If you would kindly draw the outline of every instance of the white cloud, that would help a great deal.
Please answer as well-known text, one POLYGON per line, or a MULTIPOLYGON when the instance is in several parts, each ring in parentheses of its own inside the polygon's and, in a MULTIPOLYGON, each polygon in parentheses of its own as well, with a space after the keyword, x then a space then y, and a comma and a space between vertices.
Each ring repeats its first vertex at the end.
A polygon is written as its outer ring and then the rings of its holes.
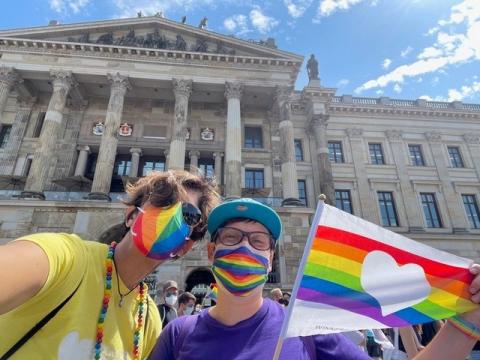
MULTIPOLYGON (((353 6, 366 0, 321 0, 318 6, 316 15, 312 22, 318 23, 320 20, 320 18, 329 16, 338 11, 344 11, 349 9, 353 6)), ((376 6, 379 0, 370 0, 370 6, 376 6)))
POLYGON ((49 0, 49 4, 51 9, 58 13, 66 13, 70 11, 71 11, 76 14, 89 4, 90 0, 49 0))
POLYGON ((448 101, 462 101, 462 100, 470 98, 477 94, 480 94, 480 81, 476 81, 469 85, 464 85, 459 89, 449 89, 448 94, 448 101))
POLYGON ((384 59, 384 60, 382 64, 382 66, 384 69, 388 69, 390 66, 392 62, 392 60, 388 58, 384 59))
POLYGON ((379 89, 377 90, 376 91, 377 96, 378 95, 382 95, 384 93, 383 90, 379 89))
POLYGON ((384 87, 391 83, 395 83, 400 84, 404 82, 405 78, 418 76, 429 73, 442 72, 449 66, 480 60, 480 19, 480 1, 476 0, 464 0, 463 2, 451 8, 450 18, 446 20, 438 22, 440 28, 437 32, 435 42, 430 46, 423 49, 414 62, 397 67, 388 73, 366 82, 356 89, 356 93, 375 88, 384 87), (466 27, 451 27, 450 24, 460 24, 461 22, 466 27), (464 33, 454 33, 455 29, 461 29, 465 28, 464 33), (442 31, 441 27, 447 27, 442 31))
POLYGON ((305 12, 311 5, 313 1, 314 0, 283 0, 284 4, 287 8, 289 14, 294 18, 298 18, 302 16, 305 12))
POLYGON ((397 93, 401 93, 402 91, 402 90, 401 86, 397 83, 396 83, 393 88, 393 91, 397 93))
POLYGON ((224 20, 223 24, 226 29, 231 32, 235 32, 237 36, 241 36, 246 34, 251 31, 248 27, 247 18, 245 15, 238 14, 229 17, 224 20))
POLYGON ((414 49, 410 46, 408 46, 408 47, 402 50, 400 54, 402 58, 406 58, 413 50, 414 49))
POLYGON ((250 12, 250 20, 254 28, 256 28, 259 32, 263 33, 267 33, 279 24, 279 21, 272 17, 263 14, 262 10, 256 5, 250 12))
POLYGON ((351 82, 347 79, 342 79, 337 82, 336 87, 339 88, 347 85, 351 82))

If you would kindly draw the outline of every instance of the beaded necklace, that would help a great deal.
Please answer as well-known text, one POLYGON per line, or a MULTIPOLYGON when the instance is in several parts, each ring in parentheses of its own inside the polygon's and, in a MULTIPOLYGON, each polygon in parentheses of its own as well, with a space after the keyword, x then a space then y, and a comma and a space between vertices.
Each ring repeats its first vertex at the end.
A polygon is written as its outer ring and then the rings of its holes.
MULTIPOLYGON (((95 360, 99 360, 101 356, 101 351, 103 336, 104 324, 112 292, 112 277, 114 253, 117 245, 117 242, 112 242, 108 251, 106 261, 105 260, 106 273, 103 299, 99 317, 97 323, 96 329, 95 360)), ((143 324, 144 303, 145 297, 145 286, 143 282, 139 282, 139 292, 136 298, 138 305, 138 313, 137 322, 134 331, 132 356, 134 360, 139 360, 139 354, 140 332, 143 324)))

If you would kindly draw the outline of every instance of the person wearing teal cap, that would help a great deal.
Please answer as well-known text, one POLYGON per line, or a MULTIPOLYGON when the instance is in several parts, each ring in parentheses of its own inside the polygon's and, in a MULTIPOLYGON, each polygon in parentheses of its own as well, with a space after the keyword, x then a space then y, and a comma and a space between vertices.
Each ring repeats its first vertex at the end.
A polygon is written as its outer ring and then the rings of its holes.
MULTIPOLYGON (((208 246, 208 255, 218 287, 217 304, 197 315, 175 319, 164 329, 150 358, 156 359, 272 359, 285 315, 285 307, 261 295, 272 264, 276 242, 280 239, 282 231, 281 219, 273 209, 247 197, 225 202, 213 209, 208 218, 208 230, 211 235, 211 241, 208 246)), ((370 358, 342 334, 286 339, 279 359, 329 359, 361 360, 370 358)))

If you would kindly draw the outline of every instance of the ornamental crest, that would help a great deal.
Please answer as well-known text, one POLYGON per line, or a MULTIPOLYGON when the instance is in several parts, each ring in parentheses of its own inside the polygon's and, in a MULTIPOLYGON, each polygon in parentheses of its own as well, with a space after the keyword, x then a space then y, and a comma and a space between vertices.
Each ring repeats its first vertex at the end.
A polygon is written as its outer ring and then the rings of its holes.
POLYGON ((208 128, 205 128, 201 129, 201 134, 200 132, 201 138, 201 140, 208 141, 213 141, 214 139, 214 130, 207 127, 208 128))
POLYGON ((92 133, 97 136, 99 136, 103 135, 104 131, 104 124, 101 122, 99 122, 95 124, 92 129, 92 133))
POLYGON ((186 140, 190 140, 191 136, 191 130, 190 128, 186 128, 185 134, 185 138, 186 140))
POLYGON ((121 125, 120 126, 118 134, 121 136, 131 136, 133 131, 133 129, 132 125, 128 124, 129 123, 125 123, 121 125))

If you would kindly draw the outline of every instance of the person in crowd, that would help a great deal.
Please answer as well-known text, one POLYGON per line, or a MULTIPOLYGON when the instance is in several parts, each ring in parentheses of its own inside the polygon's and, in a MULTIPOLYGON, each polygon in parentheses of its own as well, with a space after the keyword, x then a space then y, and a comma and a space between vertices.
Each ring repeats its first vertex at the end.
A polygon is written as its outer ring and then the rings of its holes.
POLYGON ((435 320, 437 321, 432 321, 421 325, 422 329, 421 340, 421 345, 426 347, 438 332, 440 330, 444 323, 442 320, 435 320))
MULTIPOLYGON (((216 305, 196 316, 179 318, 170 323, 161 335, 150 359, 203 359, 207 358, 226 359, 269 359, 273 357, 285 314, 285 308, 270 300, 262 298, 262 291, 272 264, 275 246, 281 234, 281 220, 274 210, 252 199, 237 199, 222 203, 211 212, 208 222, 208 229, 211 235, 211 242, 208 246, 208 257, 213 262, 212 269, 218 285, 218 301, 216 305), (183 341, 188 336, 189 342, 183 341)), ((433 340, 415 359, 420 360, 464 360, 480 335, 480 308, 449 320, 433 340)), ((342 334, 329 334, 285 339, 279 359, 313 359, 360 360, 370 358, 342 334)), ((480 303, 480 265, 474 264, 469 271, 475 276, 470 286, 471 300, 476 303, 480 303)))
POLYGON ((85 241, 72 234, 41 233, 28 235, 0 247, 0 359, 63 359, 72 358, 91 359, 146 358, 151 351, 161 330, 159 315, 143 281, 146 275, 166 261, 183 256, 192 248, 194 242, 200 240, 206 231, 206 220, 210 210, 218 203, 219 198, 212 184, 201 177, 182 171, 170 171, 162 173, 152 173, 127 188, 124 234, 120 242, 107 245, 91 241, 85 241))
POLYGON ((177 312, 178 316, 191 315, 193 314, 195 307, 196 302, 196 298, 192 293, 188 292, 184 292, 179 296, 178 301, 178 310, 177 312))
POLYGON ((282 290, 279 288, 275 288, 270 291, 270 299, 271 299, 276 302, 279 302, 283 297, 282 290))
POLYGON ((279 303, 285 306, 288 306, 289 304, 290 299, 291 295, 289 292, 284 291, 283 294, 283 296, 281 300, 279 300, 279 303))
POLYGON ((170 281, 165 282, 163 286, 163 302, 158 306, 158 310, 160 314, 160 318, 162 323, 163 328, 171 321, 178 317, 177 311, 176 307, 178 298, 178 283, 172 280, 168 280, 170 281))
POLYGON ((196 304, 195 307, 194 313, 195 315, 200 313, 202 310, 203 309, 202 304, 196 304))

